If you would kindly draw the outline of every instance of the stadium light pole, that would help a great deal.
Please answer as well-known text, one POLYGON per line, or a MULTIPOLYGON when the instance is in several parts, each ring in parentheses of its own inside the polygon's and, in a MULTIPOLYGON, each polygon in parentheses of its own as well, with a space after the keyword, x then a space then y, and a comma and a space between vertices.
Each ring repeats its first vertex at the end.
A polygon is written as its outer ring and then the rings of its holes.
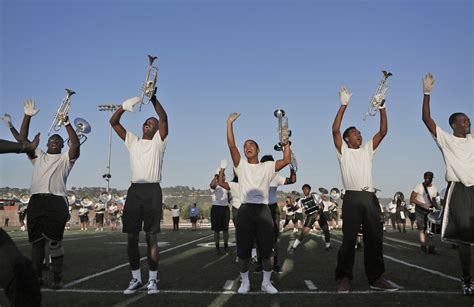
MULTIPOLYGON (((109 193, 110 186, 111 172, 110 174, 111 166, 111 154, 112 134, 112 127, 110 124, 109 131, 109 141, 108 156, 106 168, 106 174, 102 175, 102 177, 106 180, 107 184, 106 188, 106 192, 109 193)), ((99 111, 103 111, 114 112, 121 106, 119 105, 109 104, 107 105, 98 105, 99 111)))

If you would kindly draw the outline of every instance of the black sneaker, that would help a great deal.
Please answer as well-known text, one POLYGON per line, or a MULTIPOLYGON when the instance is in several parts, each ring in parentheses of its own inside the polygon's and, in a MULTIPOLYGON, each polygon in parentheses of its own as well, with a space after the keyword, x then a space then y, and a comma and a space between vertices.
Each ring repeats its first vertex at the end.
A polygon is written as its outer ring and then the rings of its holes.
POLYGON ((257 274, 262 273, 263 269, 264 268, 260 265, 257 265, 253 273, 257 274))
POLYGON ((272 269, 274 273, 279 274, 283 273, 282 272, 282 270, 280 266, 278 265, 274 265, 272 269))
POLYGON ((53 282, 50 287, 50 289, 54 290, 58 290, 63 288, 64 286, 64 284, 60 280, 58 281, 53 281, 53 282))
POLYGON ((428 254, 428 250, 427 246, 423 245, 419 248, 421 248, 422 254, 426 255, 428 254))
POLYGON ((462 294, 467 296, 471 296, 474 295, 474 291, 472 281, 472 279, 469 275, 468 277, 463 277, 461 278, 462 288, 462 294))
POLYGON ((216 247, 215 252, 216 255, 220 255, 221 253, 220 248, 218 247, 216 247))

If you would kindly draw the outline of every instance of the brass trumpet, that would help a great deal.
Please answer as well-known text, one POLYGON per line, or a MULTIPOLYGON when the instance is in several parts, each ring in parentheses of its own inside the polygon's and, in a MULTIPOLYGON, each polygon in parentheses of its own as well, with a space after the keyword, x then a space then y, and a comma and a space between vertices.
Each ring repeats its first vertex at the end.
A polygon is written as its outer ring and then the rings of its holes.
POLYGON ((154 94, 156 83, 157 82, 158 66, 154 66, 153 63, 157 58, 157 57, 152 55, 148 55, 149 63, 149 65, 147 71, 145 80, 142 87, 142 92, 139 111, 141 111, 141 109, 142 105, 146 105, 149 104, 151 98, 154 94), (144 100, 145 96, 148 97, 148 101, 146 103, 144 100))
MULTIPOLYGON (((290 144, 292 143, 288 140, 292 133, 289 129, 288 123, 288 119, 285 115, 285 111, 281 109, 278 109, 274 111, 274 116, 278 118, 279 143, 278 143, 274 146, 274 150, 279 151, 283 151, 283 144, 287 142, 290 144)), ((290 150, 291 157, 290 168, 294 170, 296 172, 298 168, 297 163, 297 161, 294 154, 292 150, 290 150)))
POLYGON ((53 122, 49 130, 48 137, 54 131, 59 131, 65 120, 68 115, 70 108, 70 100, 71 96, 75 94, 74 90, 66 89, 67 93, 66 97, 63 100, 59 108, 54 117, 53 122))

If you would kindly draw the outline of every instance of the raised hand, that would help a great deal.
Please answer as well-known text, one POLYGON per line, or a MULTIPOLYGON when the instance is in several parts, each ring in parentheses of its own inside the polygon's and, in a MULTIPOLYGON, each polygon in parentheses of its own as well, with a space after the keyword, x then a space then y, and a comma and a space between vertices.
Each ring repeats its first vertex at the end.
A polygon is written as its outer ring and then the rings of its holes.
POLYGON ((227 160, 223 159, 225 160, 221 160, 220 167, 220 169, 225 169, 227 166, 227 160))
POLYGON ((35 102, 34 100, 28 99, 24 101, 24 111, 25 115, 32 116, 36 115, 39 111, 39 109, 36 109, 35 102))
POLYGON ((12 123, 11 116, 5 112, 4 117, 2 117, 2 119, 5 123, 7 128, 10 129, 12 127, 12 123))
POLYGON ((133 108, 136 104, 140 103, 141 99, 140 97, 133 97, 126 100, 122 103, 122 108, 126 111, 133 113, 134 112, 133 108))
POLYGON ((341 105, 343 105, 347 106, 349 103, 353 94, 349 92, 347 88, 345 86, 341 86, 340 90, 339 91, 339 96, 341 103, 341 105))
POLYGON ((240 113, 239 113, 234 112, 230 114, 227 120, 228 123, 233 123, 240 115, 240 113))
POLYGON ((430 73, 429 73, 422 79, 423 87, 423 91, 425 95, 430 95, 431 91, 434 86, 435 81, 432 74, 430 73))

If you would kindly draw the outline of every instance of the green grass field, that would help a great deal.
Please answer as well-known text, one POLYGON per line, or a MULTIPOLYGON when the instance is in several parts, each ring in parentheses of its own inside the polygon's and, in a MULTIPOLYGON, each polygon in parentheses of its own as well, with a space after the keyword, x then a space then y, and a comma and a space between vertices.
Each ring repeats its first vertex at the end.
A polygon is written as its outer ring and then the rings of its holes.
MULTIPOLYGON (((268 295, 260 293, 261 274, 251 274, 251 293, 246 295, 236 294, 239 284, 239 275, 233 246, 230 254, 215 255, 212 241, 212 232, 206 228, 195 232, 185 229, 177 232, 165 229, 159 234, 160 258, 158 273, 160 294, 149 296, 145 290, 129 296, 121 294, 131 278, 126 251, 126 236, 120 232, 66 231, 64 240, 65 258, 64 274, 65 288, 59 291, 52 291, 46 288, 51 282, 51 272, 44 272, 45 284, 43 291, 43 306, 147 306, 151 305, 180 306, 313 306, 321 305, 336 306, 433 306, 474 306, 474 298, 460 295, 460 271, 457 250, 452 249, 451 245, 443 244, 436 238, 438 255, 422 255, 417 240, 417 232, 409 230, 406 234, 390 231, 384 235, 385 276, 403 287, 401 291, 391 293, 371 291, 365 278, 363 259, 363 251, 357 252, 354 269, 353 292, 348 294, 337 294, 334 276, 336 258, 342 235, 340 231, 331 231, 332 249, 325 252, 323 238, 316 231, 291 255, 287 253, 288 246, 295 238, 291 230, 282 234, 280 242, 280 262, 283 266, 283 274, 272 274, 272 281, 280 292, 276 295, 268 295), (318 289, 310 289, 309 282, 315 285, 318 289)), ((8 231, 24 255, 29 257, 30 251, 26 233, 18 231, 8 231)), ((147 261, 143 258, 141 263, 143 280, 148 281, 147 261)), ((140 246, 141 256, 145 255, 146 248, 142 234, 140 246)), ((0 306, 8 306, 7 301, 2 291, 0 295, 0 306)), ((234 241, 232 230, 230 242, 234 241)))

